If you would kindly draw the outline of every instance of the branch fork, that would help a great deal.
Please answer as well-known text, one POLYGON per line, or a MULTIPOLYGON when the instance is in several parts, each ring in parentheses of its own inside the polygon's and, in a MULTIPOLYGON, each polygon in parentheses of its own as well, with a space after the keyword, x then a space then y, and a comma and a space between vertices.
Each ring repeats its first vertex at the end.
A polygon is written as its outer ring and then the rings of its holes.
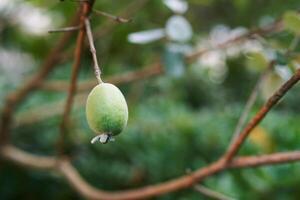
MULTIPOLYGON (((268 155, 256 156, 235 157, 247 137, 256 125, 261 122, 268 113, 278 102, 300 79, 300 69, 284 84, 273 95, 262 107, 259 111, 250 121, 228 148, 227 152, 217 161, 204 167, 183 176, 166 182, 131 190, 110 192, 95 188, 85 181, 71 164, 69 160, 63 159, 65 157, 37 156, 19 149, 13 146, 8 144, 8 140, 0 146, 0 154, 1 158, 8 160, 24 167, 45 170, 54 170, 60 172, 67 181, 79 194, 88 199, 97 199, 122 200, 145 199, 186 188, 191 187, 208 177, 220 172, 230 169, 253 167, 299 161, 300 159, 300 151, 277 153, 268 155)), ((7 100, 1 120, 1 139, 8 137, 10 127, 12 120, 14 108, 33 90, 37 87, 37 83, 41 83, 51 70, 56 63, 58 57, 70 36, 70 31, 66 31, 62 39, 50 54, 42 69, 20 89, 14 93, 14 101, 7 100)), ((74 93, 76 92, 76 83, 82 49, 83 40, 85 36, 85 29, 80 29, 77 41, 71 81, 68 94, 67 102, 65 108, 63 121, 61 126, 65 127, 72 105, 74 93)), ((98 63, 92 37, 89 20, 86 18, 91 9, 91 3, 85 1, 82 5, 83 11, 81 18, 81 25, 86 27, 86 33, 88 37, 93 58, 95 72, 98 82, 102 81, 100 77, 101 73, 98 63)), ((195 56, 200 56, 204 51, 194 53, 187 58, 195 59, 195 56)), ((249 33, 244 36, 236 40, 231 40, 232 43, 253 35, 249 33)), ((275 29, 277 25, 268 29, 264 29, 261 33, 275 29)), ((228 46, 230 42, 220 47, 228 46)))

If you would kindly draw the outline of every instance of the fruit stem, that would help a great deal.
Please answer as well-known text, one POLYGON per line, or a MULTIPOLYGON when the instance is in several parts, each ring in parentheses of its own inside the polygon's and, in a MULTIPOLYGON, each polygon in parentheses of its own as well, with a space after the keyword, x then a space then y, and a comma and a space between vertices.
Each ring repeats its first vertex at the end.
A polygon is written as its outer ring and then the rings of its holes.
POLYGON ((103 83, 102 79, 101 78, 101 71, 98 62, 96 53, 96 49, 94 45, 93 34, 92 36, 91 26, 88 18, 86 18, 85 21, 85 25, 88 39, 90 47, 90 50, 92 54, 94 65, 94 72, 96 77, 99 84, 103 83))

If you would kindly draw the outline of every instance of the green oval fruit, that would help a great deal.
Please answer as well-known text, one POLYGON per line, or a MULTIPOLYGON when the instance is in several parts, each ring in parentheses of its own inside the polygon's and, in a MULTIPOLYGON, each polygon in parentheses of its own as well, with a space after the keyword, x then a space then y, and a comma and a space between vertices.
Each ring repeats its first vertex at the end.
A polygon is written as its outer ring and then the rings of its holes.
MULTIPOLYGON (((117 87, 112 84, 106 83, 102 83, 96 86, 95 86, 88 96, 86 106, 86 113, 87 121, 91 129, 98 134, 105 135, 106 137, 105 141, 99 141, 105 143, 109 140, 110 136, 114 136, 119 134, 126 127, 128 118, 128 109, 126 101, 122 93, 117 87)), ((98 139, 100 138, 98 135, 98 139)))

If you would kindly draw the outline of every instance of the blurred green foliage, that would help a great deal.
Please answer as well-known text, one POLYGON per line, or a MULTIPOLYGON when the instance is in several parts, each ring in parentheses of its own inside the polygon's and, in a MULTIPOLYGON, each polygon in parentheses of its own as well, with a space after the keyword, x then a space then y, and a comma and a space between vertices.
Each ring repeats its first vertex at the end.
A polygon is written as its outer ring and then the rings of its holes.
MULTIPOLYGON (((186 66, 184 73, 179 77, 165 75, 120 86, 127 99, 129 108, 129 123, 124 133, 117 137, 115 142, 104 145, 96 144, 91 146, 90 141, 94 134, 87 126, 84 107, 78 106, 73 110, 70 128, 69 149, 74 164, 85 179, 95 186, 103 189, 118 190, 138 187, 161 182, 186 174, 187 170, 194 170, 204 166, 220 157, 226 149, 244 105, 261 71, 265 66, 266 58, 259 54, 246 55, 242 53, 234 57, 226 58, 226 74, 219 83, 209 78, 210 71, 197 62, 186 66)), ((136 45, 127 42, 127 35, 133 32, 149 29, 164 27, 165 22, 172 13, 160 0, 151 0, 133 16, 133 23, 116 25, 111 32, 96 40, 96 46, 104 75, 104 79, 110 75, 123 73, 131 70, 140 69, 154 61, 164 53, 164 43, 160 41, 145 45, 136 45)), ((299 0, 189 0, 190 9, 185 15, 194 28, 194 37, 190 44, 196 47, 215 25, 224 24, 232 28, 240 26, 250 28, 259 26, 263 18, 269 17, 275 19, 288 11, 297 9, 300 5, 299 0)), ((276 200, 300 198, 299 183, 300 163, 229 171, 209 178, 202 183, 208 187, 238 199, 272 199, 276 200)), ((295 150, 300 144, 299 86, 296 86, 268 116, 259 127, 254 137, 249 138, 239 154, 250 155, 295 150)), ((29 170, 1 161, 0 168, 0 199, 81 199, 58 174, 29 170)), ((5 95, 24 82, 28 76, 35 73, 61 34, 35 35, 22 31, 4 11, 0 11, 0 48, 14 50, 27 54, 32 58, 34 65, 13 82, 2 70, 0 76, 0 105, 2 108, 5 95)), ((32 124, 16 126, 12 129, 13 144, 32 153, 43 155, 55 155, 55 147, 59 132, 60 115, 56 115, 32 124)), ((72 16, 78 7, 74 1, 49 1, 31 0, 25 2, 46 11, 52 16, 61 19, 54 23, 57 27, 63 26, 72 16)), ((37 106, 50 104, 67 98, 65 93, 40 91, 30 94, 17 110, 19 115, 37 106)), ((288 47, 293 37, 289 31, 268 35, 265 40, 272 48, 280 52, 288 47)), ((133 1, 96 1, 95 8, 112 13, 117 13, 133 1)), ((55 68, 48 79, 68 80, 70 76, 72 57, 55 68)), ((174 199, 208 199, 193 190, 189 189, 155 198, 163 200, 174 199)), ((93 79, 92 62, 88 49, 85 50, 79 80, 93 79)), ((94 33, 101 31, 106 19, 93 15, 92 22, 94 33)), ((250 114, 252 117, 266 98, 262 94, 250 114)), ((66 51, 74 51, 75 36, 66 51)), ((294 17, 294 13, 286 15, 286 18, 294 17)), ((12 70, 5 73, 17 73, 12 70)))

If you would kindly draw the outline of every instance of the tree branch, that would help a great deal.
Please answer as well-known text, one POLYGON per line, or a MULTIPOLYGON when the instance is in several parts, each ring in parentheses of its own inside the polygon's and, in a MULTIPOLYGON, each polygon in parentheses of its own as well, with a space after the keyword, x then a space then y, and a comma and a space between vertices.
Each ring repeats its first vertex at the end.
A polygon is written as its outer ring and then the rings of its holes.
POLYGON ((47 32, 49 33, 53 33, 64 32, 68 32, 77 31, 81 29, 81 28, 80 24, 79 26, 63 27, 65 28, 52 29, 47 32))
POLYGON ((252 119, 239 135, 233 142, 229 147, 227 151, 224 156, 224 160, 225 162, 229 162, 238 151, 245 140, 250 133, 260 122, 266 115, 271 109, 274 105, 275 106, 278 102, 287 92, 289 90, 299 81, 300 77, 300 69, 298 69, 294 75, 284 84, 274 93, 252 119))
POLYGON ((127 23, 133 21, 130 19, 126 19, 119 16, 115 16, 113 15, 99 10, 93 9, 93 13, 97 14, 98 15, 106 17, 119 23, 127 23))
POLYGON ((38 156, 27 153, 15 147, 9 145, 5 145, 0 148, 0 155, 5 159, 13 162, 19 165, 31 168, 43 170, 55 170, 59 171, 75 190, 87 199, 127 200, 138 199, 144 199, 183 189, 188 188, 202 181, 207 177, 226 170, 229 169, 234 169, 254 167, 278 164, 300 161, 300 151, 276 153, 268 155, 237 157, 227 164, 221 160, 215 162, 205 167, 199 169, 189 174, 163 183, 130 190, 110 192, 95 188, 86 182, 68 160, 64 159, 55 159, 54 157, 38 156))
POLYGON ((245 33, 232 39, 228 40, 223 43, 216 46, 210 48, 197 50, 189 54, 186 58, 188 63, 190 63, 197 59, 199 57, 212 50, 217 49, 222 49, 226 48, 232 44, 233 44, 244 41, 244 40, 252 37, 256 35, 265 35, 271 32, 277 31, 282 29, 282 22, 280 18, 279 20, 264 27, 255 29, 245 33))
MULTIPOLYGON (((134 13, 138 11, 150 1, 148 0, 135 0, 128 4, 128 6, 122 9, 117 15, 126 17, 127 18, 131 17, 134 13)), ((117 24, 118 23, 111 23, 110 19, 109 21, 108 19, 101 27, 96 29, 94 32, 94 37, 97 41, 98 38, 102 38, 102 37, 113 29, 117 24)))
POLYGON ((275 62, 271 61, 268 66, 266 70, 262 73, 254 87, 247 101, 243 111, 239 119, 233 134, 232 141, 231 139, 230 145, 236 140, 244 125, 246 121, 248 115, 257 98, 258 92, 260 88, 262 83, 271 71, 275 64, 275 62))
MULTIPOLYGON (((119 84, 123 84, 132 82, 159 75, 163 73, 163 68, 160 62, 157 62, 138 70, 125 73, 121 74, 114 75, 106 78, 106 82, 107 82, 118 85, 119 84)), ((69 85, 70 84, 65 81, 59 81, 55 80, 53 81, 49 81, 42 83, 39 87, 44 90, 61 92, 65 92, 69 86, 69 85)), ((81 92, 85 92, 91 90, 97 83, 98 82, 93 79, 88 80, 79 82, 78 87, 78 91, 81 92)))
MULTIPOLYGON (((60 125, 60 130, 61 134, 58 143, 58 150, 61 155, 64 153, 65 137, 66 139, 67 129, 67 125, 69 117, 73 103, 73 100, 76 90, 77 77, 79 72, 80 65, 83 46, 86 33, 85 34, 85 29, 82 28, 79 32, 77 38, 75 50, 74 55, 74 61, 72 69, 71 79, 68 91, 68 94, 64 110, 63 117, 62 121, 60 125)), ((89 14, 91 10, 92 2, 83 2, 81 5, 80 27, 84 27, 85 21, 89 14)))
MULTIPOLYGON (((101 199, 120 200, 143 199, 152 197, 190 187, 210 176, 229 169, 262 166, 298 161, 300 160, 300 151, 281 153, 276 153, 268 155, 258 156, 249 156, 233 158, 251 131, 266 115, 270 110, 285 94, 289 90, 300 80, 300 69, 298 69, 295 75, 289 80, 273 95, 248 124, 242 132, 232 144, 225 155, 215 162, 205 167, 199 169, 189 174, 166 182, 131 190, 110 192, 95 188, 85 181, 69 161, 62 157, 40 156, 33 155, 17 148, 6 144, 0 145, 0 153, 1 157, 8 160, 25 167, 38 169, 53 170, 60 172, 73 188, 84 197, 88 199, 101 199)), ((50 64, 45 64, 44 68, 19 90, 8 97, 2 117, 1 136, 1 141, 7 141, 9 129, 11 124, 12 114, 15 107, 29 92, 33 90, 40 84, 56 63, 59 56, 59 52, 63 49, 63 45, 59 43, 53 54, 50 54, 50 64)), ((85 33, 84 30, 81 30, 77 39, 77 44, 72 74, 71 83, 69 86, 69 91, 62 124, 61 130, 65 130, 68 117, 72 107, 73 98, 76 90, 76 79, 78 72, 80 60, 81 50, 85 33)), ((253 31, 246 34, 237 39, 220 46, 217 48, 225 48, 229 43, 239 41, 249 37, 253 34, 264 33, 278 28, 279 21, 276 26, 257 31, 253 31)), ((203 54, 203 51, 187 56, 188 61, 192 60, 203 54)), ((81 17, 81 23, 83 25, 86 15, 81 17)), ((87 1, 82 4, 90 7, 87 1)), ((70 34, 68 31, 64 34, 70 34)), ((159 62, 158 66, 162 66, 159 62)), ((128 80, 127 76, 124 80, 128 80)))

